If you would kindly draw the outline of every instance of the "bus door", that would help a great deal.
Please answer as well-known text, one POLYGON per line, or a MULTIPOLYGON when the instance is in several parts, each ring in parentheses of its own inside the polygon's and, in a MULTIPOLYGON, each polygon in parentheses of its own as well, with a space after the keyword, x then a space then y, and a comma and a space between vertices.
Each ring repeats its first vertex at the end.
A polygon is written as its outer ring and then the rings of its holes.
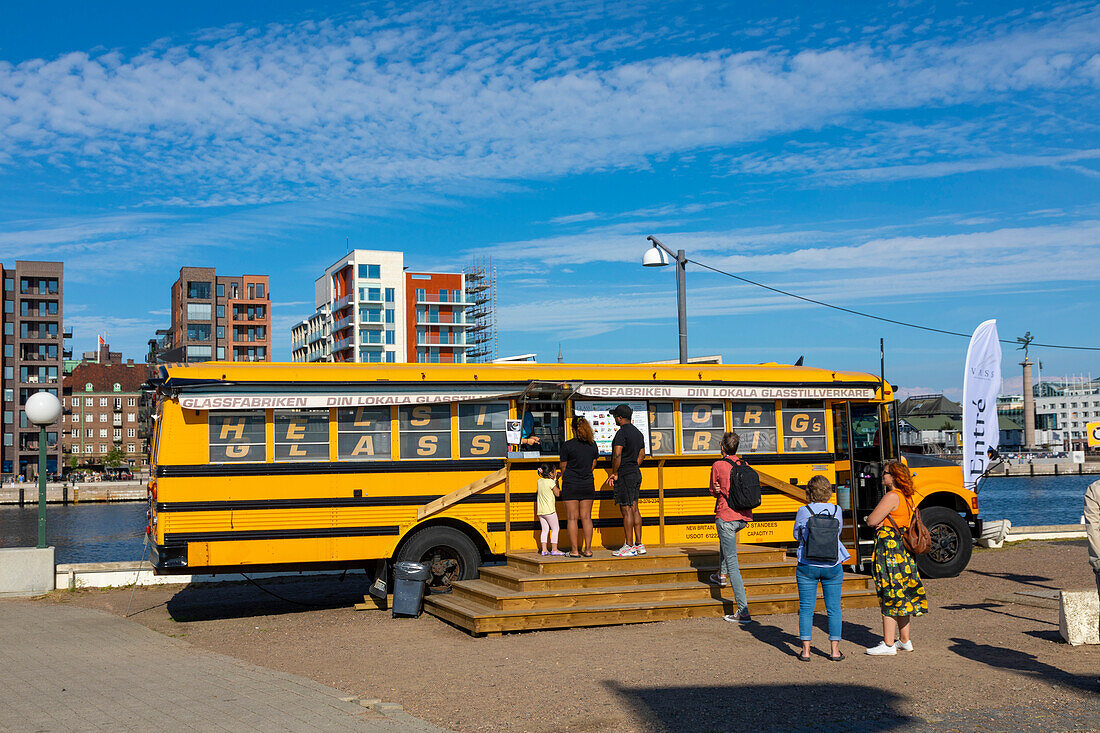
POLYGON ((845 514, 846 524, 842 532, 842 540, 846 546, 855 547, 854 558, 858 566, 859 558, 857 520, 853 505, 855 494, 853 490, 852 473, 853 465, 851 449, 851 422, 848 402, 832 404, 832 412, 834 432, 835 476, 835 484, 838 504, 845 514))
POLYGON ((868 526, 866 520, 884 494, 881 478, 885 455, 879 406, 875 403, 857 403, 849 403, 850 446, 853 513, 856 520, 860 564, 869 561, 874 543, 874 529, 868 526))

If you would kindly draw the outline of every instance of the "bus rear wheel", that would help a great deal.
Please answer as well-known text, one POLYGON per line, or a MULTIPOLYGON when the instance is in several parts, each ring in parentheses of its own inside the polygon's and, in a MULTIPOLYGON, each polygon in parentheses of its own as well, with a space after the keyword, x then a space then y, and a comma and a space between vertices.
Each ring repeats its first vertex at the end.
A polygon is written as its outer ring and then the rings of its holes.
POLYGON ((916 560, 918 568, 924 577, 933 578, 956 577, 967 565, 971 559, 973 539, 968 524, 956 511, 943 507, 935 506, 921 509, 921 518, 928 529, 931 537, 931 547, 928 553, 918 556, 916 560))
POLYGON ((454 581, 477 578, 481 557, 477 547, 466 534, 452 527, 436 526, 420 529, 407 539, 397 554, 394 560, 417 562, 427 566, 431 574, 429 581, 429 591, 435 593, 448 593, 454 581))

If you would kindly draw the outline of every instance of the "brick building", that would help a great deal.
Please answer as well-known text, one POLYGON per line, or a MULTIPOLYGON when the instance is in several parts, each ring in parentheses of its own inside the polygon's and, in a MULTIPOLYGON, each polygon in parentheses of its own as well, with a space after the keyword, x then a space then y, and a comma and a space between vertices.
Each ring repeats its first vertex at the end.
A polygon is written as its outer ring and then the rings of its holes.
POLYGON ((407 362, 432 363, 461 363, 466 361, 466 330, 469 324, 464 316, 468 304, 464 296, 465 284, 463 273, 423 273, 406 272, 407 352, 406 358, 407 362))
MULTIPOLYGON (((72 354, 65 349, 63 339, 72 337, 63 327, 63 264, 58 262, 17 261, 14 268, 1 267, 4 297, 2 342, 3 354, 2 388, 3 400, 3 436, 0 448, 0 473, 7 475, 18 474, 28 478, 37 474, 39 429, 27 420, 22 408, 29 396, 37 391, 47 391, 59 397, 64 359, 72 354)), ((61 458, 61 448, 56 425, 47 430, 47 468, 50 473, 56 472, 61 458)))
POLYGON ((218 276, 213 268, 183 267, 171 290, 171 327, 157 332, 159 338, 150 342, 150 361, 270 361, 270 295, 268 289, 268 275, 218 276))
POLYGON ((101 467, 108 452, 117 446, 124 454, 123 464, 138 469, 148 467, 148 459, 146 427, 140 418, 143 395, 141 387, 151 374, 150 366, 129 360, 123 361, 104 344, 97 353, 86 353, 84 359, 64 379, 62 387, 64 408, 62 441, 67 471, 73 468, 72 458, 76 458, 78 467, 90 466, 101 467))

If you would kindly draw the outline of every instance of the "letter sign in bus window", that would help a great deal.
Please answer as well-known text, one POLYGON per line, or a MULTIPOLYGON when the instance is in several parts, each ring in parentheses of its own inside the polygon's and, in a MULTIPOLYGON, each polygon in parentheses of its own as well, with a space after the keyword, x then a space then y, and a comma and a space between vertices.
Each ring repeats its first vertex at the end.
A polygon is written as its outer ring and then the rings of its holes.
POLYGON ((391 421, 390 408, 343 408, 337 410, 338 460, 388 460, 392 458, 391 439, 391 421))
POLYGON ((447 404, 408 406, 399 408, 399 442, 401 459, 447 459, 451 458, 450 408, 447 404))
POLYGON ((266 426, 265 413, 261 411, 248 412, 209 412, 209 459, 211 463, 246 462, 262 462, 266 460, 266 426))
POLYGON ((648 406, 649 420, 650 446, 651 455, 666 455, 675 453, 674 421, 674 403, 656 402, 650 402, 648 406))
POLYGON ((725 429, 724 404, 720 402, 694 403, 681 402, 682 449, 684 453, 710 453, 719 452, 721 438, 725 429))
POLYGON ((826 448, 825 425, 825 413, 823 409, 802 409, 789 406, 785 404, 783 411, 784 452, 825 452, 826 448))
POLYGON ((275 410, 275 460, 280 462, 285 461, 327 461, 329 457, 329 412, 326 408, 317 410, 275 410))
POLYGON ((506 437, 506 424, 508 416, 508 402, 495 402, 493 403, 459 404, 459 455, 463 458, 505 458, 507 448, 506 437))
POLYGON ((753 403, 732 402, 733 429, 740 437, 739 453, 778 453, 777 444, 775 402, 753 403))

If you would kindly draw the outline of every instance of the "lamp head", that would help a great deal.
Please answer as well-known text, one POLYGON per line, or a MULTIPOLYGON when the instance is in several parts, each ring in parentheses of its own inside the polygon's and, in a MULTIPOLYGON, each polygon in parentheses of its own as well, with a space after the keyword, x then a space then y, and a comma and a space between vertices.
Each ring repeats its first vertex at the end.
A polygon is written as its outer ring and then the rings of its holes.
POLYGON ((27 400, 24 409, 29 421, 39 426, 44 426, 52 424, 60 418, 62 411, 62 405, 56 396, 47 392, 41 391, 30 396, 27 400))
POLYGON ((647 250, 643 256, 643 266, 648 267, 663 267, 669 264, 668 258, 665 252, 655 244, 647 250))

